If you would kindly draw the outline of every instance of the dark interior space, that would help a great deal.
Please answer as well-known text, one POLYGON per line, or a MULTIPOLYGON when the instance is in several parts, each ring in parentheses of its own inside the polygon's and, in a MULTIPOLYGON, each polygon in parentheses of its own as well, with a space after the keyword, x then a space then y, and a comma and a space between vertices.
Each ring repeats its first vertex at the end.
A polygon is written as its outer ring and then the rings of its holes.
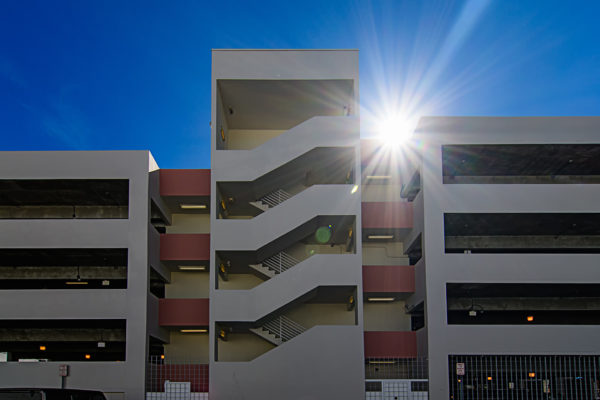
POLYGON ((520 325, 600 325, 600 284, 558 284, 468 283, 448 283, 446 287, 447 299, 448 324, 492 325, 497 324, 520 325))
POLYGON ((266 202, 271 202, 271 207, 278 202, 286 201, 289 196, 293 196, 301 191, 314 185, 335 184, 349 184, 354 183, 354 170, 355 150, 351 147, 319 147, 308 152, 287 163, 251 182, 218 182, 217 187, 220 195, 217 201, 220 210, 219 218, 226 218, 236 216, 256 216, 263 212, 249 203, 262 199, 266 202), (281 199, 267 200, 266 196, 274 195, 278 190, 283 190, 281 199))
POLYGON ((59 361, 125 361, 125 341, 126 320, 0 320, 0 352, 8 352, 8 361, 18 361, 24 359, 59 361))
POLYGON ((512 184, 517 183, 538 184, 557 183, 600 183, 600 144, 527 144, 493 145, 487 145, 450 145, 442 146, 442 156, 444 183, 448 184, 457 183, 472 183, 476 184, 487 183, 495 184, 502 183, 512 184))
POLYGON ((0 249, 0 290, 15 289, 123 289, 127 287, 128 249, 99 249, 85 248, 63 249, 37 249, 0 249))
POLYGON ((0 219, 128 219, 129 191, 129 181, 125 179, 39 179, 35 180, 0 180, 0 219))
POLYGON ((596 213, 445 213, 444 218, 444 225, 446 253, 600 253, 600 214, 596 213))

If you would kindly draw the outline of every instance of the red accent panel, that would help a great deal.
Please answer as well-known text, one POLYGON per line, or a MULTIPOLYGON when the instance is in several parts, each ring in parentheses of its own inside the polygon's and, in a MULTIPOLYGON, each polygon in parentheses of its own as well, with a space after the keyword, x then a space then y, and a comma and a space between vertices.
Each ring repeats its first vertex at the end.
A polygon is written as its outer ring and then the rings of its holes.
POLYGON ((211 173, 210 169, 160 169, 160 192, 161 196, 210 196, 211 182, 211 173))
POLYGON ((209 326, 209 299, 159 299, 159 326, 175 326, 182 327, 205 326, 209 326))
POLYGON ((209 392, 209 365, 203 364, 168 364, 160 365, 151 365, 152 372, 152 376, 149 383, 151 392, 164 392, 165 388, 164 384, 167 380, 175 382, 191 382, 191 392, 209 392))
POLYGON ((373 331, 364 333, 365 354, 365 358, 413 358, 417 356, 417 345, 416 332, 383 332, 373 331))
POLYGON ((366 229, 370 228, 379 229, 413 228, 413 212, 412 203, 408 202, 364 202, 362 205, 362 228, 366 229))
POLYGON ((415 289, 415 277, 414 266, 363 266, 362 272, 363 280, 363 292, 380 293, 414 293, 415 289))
POLYGON ((210 234, 161 234, 160 239, 160 258, 164 261, 181 261, 206 260, 210 259, 210 234))

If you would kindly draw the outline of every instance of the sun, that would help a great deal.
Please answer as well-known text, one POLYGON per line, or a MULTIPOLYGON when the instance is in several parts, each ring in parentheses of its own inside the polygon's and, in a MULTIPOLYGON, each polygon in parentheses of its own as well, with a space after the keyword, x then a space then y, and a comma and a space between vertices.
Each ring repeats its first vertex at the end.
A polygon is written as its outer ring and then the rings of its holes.
POLYGON ((413 124, 408 119, 398 115, 392 115, 385 118, 378 124, 378 138, 384 143, 391 146, 397 146, 406 142, 411 138, 414 128, 413 124))

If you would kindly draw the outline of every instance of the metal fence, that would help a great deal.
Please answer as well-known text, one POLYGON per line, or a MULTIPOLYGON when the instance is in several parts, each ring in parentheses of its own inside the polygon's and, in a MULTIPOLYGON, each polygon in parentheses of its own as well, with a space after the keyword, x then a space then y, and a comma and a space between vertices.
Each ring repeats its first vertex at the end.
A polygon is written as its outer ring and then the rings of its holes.
POLYGON ((197 362, 166 360, 159 356, 154 356, 150 358, 147 370, 146 389, 146 400, 193 400, 208 399, 209 373, 209 366, 206 364, 201 364, 197 362))
POLYGON ((378 358, 365 360, 365 398, 368 400, 386 400, 391 399, 414 400, 424 400, 428 399, 428 360, 424 358, 405 359, 401 358, 378 358))
POLYGON ((449 380, 450 398, 457 400, 490 400, 494 399, 513 400, 553 400, 557 399, 582 400, 600 400, 600 356, 552 355, 547 356, 527 355, 450 355, 449 360, 449 380))
POLYGON ((412 358, 408 359, 402 358, 373 358, 365 360, 365 379, 428 379, 428 362, 427 358, 412 358))

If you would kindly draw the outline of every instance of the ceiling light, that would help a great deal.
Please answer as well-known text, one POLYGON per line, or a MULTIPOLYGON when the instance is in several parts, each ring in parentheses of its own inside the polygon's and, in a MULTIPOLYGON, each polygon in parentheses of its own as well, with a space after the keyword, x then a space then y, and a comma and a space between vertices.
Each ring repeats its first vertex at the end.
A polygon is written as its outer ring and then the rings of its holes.
POLYGON ((534 317, 531 315, 527 316, 526 318, 528 322, 532 322, 534 321, 534 317))
POLYGON ((181 329, 180 332, 183 333, 206 333, 209 331, 206 329, 181 329))
POLYGON ((206 270, 206 266, 202 266, 186 265, 179 265, 178 268, 179 270, 196 271, 204 271, 206 270))
POLYGON ((534 378, 536 376, 535 372, 529 372, 528 375, 530 378, 534 378))
POLYGON ((370 297, 369 296, 368 301, 375 302, 390 302, 395 300, 395 298, 393 297, 370 297))
POLYGON ((367 238, 370 239, 393 239, 394 237, 394 235, 368 235, 367 238))
POLYGON ((391 175, 370 175, 366 176, 366 179, 377 180, 391 179, 391 175))
POLYGON ((88 361, 91 357, 91 355, 89 354, 85 354, 85 359, 88 359, 88 361))
POLYGON ((40 347, 39 345, 39 349, 40 351, 44 351, 46 350, 46 346, 42 345, 40 347))
POLYGON ((473 310, 469 310, 468 315, 471 317, 476 317, 477 315, 477 311, 473 310))
POLYGON ((183 209, 205 209, 208 207, 204 204, 180 204, 180 208, 183 209))

